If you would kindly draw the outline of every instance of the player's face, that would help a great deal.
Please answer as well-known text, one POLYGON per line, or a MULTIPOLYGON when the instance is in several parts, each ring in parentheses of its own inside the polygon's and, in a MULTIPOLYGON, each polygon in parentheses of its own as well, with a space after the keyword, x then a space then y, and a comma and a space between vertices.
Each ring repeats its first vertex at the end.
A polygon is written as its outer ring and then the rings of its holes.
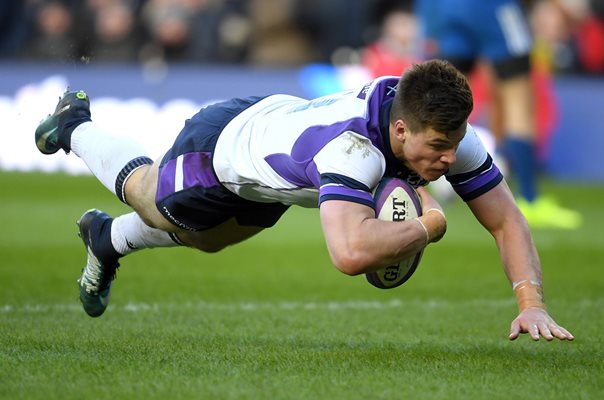
POLYGON ((449 168, 456 160, 456 151, 465 134, 467 124, 463 124, 458 130, 451 132, 447 135, 441 132, 438 132, 431 128, 421 131, 412 133, 407 130, 402 134, 402 142, 401 155, 406 167, 416 172, 423 178, 429 181, 434 181, 446 173, 449 168))

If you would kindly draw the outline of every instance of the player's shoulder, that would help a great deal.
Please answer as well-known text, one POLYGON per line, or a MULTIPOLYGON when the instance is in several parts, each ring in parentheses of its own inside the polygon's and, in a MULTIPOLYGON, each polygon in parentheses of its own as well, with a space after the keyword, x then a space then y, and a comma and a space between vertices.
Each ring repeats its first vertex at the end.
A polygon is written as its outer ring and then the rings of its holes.
POLYGON ((488 154, 483 142, 472 125, 468 124, 465 135, 459 144, 456 154, 456 162, 451 166, 447 175, 451 175, 468 172, 480 167, 487 158, 488 154))
POLYGON ((375 85, 395 84, 399 84, 398 83, 400 79, 400 76, 388 75, 383 75, 385 76, 380 76, 375 78, 372 82, 375 85))
POLYGON ((321 173, 327 172, 334 173, 352 178, 362 183, 368 187, 373 188, 385 172, 385 157, 378 148, 374 146, 369 138, 351 131, 347 131, 339 135, 328 142, 314 158, 314 161, 321 173))
POLYGON ((394 76, 380 76, 366 83, 357 90, 357 98, 364 100, 372 97, 372 95, 376 94, 380 95, 385 93, 393 97, 396 92, 396 90, 400 77, 394 76))

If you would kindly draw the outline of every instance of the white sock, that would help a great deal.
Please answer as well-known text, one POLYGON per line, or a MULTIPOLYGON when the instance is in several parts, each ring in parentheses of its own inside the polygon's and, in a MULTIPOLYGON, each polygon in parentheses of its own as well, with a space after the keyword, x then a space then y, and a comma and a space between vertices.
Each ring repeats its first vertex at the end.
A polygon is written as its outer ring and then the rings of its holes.
POLYGON ((113 246, 119 254, 125 255, 141 249, 160 247, 172 247, 184 245, 176 235, 159 229, 152 228, 145 224, 137 213, 134 212, 117 217, 113 221, 111 227, 111 241, 113 246))
POLYGON ((125 182, 132 172, 144 165, 152 164, 152 160, 147 156, 147 152, 141 144, 127 135, 116 135, 101 128, 92 122, 85 122, 76 127, 71 136, 71 150, 85 162, 90 170, 105 187, 118 196, 121 201, 126 202, 123 190, 125 182))

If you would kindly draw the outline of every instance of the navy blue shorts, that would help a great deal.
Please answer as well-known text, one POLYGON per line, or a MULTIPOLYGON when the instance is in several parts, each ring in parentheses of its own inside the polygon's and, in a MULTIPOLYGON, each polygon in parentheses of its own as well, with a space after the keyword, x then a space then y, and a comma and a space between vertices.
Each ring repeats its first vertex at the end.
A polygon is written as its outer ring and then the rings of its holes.
POLYGON ((246 226, 269 227, 274 225, 289 207, 280 203, 263 203, 246 200, 229 191, 219 182, 213 168, 212 159, 217 140, 224 127, 241 112, 262 99, 260 96, 241 99, 234 99, 205 107, 186 122, 171 148, 164 156, 159 166, 156 205, 161 214, 175 225, 183 229, 194 231, 205 230, 216 226, 234 217, 239 225, 246 226))
POLYGON ((491 61, 499 77, 503 79, 530 72, 530 61, 529 57, 533 43, 530 27, 520 0, 417 0, 415 13, 421 19, 424 36, 436 42, 426 48, 431 50, 426 56, 430 58, 443 58, 453 62, 453 64, 464 72, 468 72, 478 58, 483 58, 491 61))

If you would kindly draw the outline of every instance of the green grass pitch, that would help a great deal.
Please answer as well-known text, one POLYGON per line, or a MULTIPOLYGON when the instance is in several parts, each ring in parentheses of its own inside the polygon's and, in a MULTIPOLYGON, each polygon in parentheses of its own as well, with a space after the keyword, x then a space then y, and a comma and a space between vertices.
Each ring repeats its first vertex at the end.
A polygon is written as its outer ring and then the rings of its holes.
POLYGON ((88 318, 80 308, 76 281, 85 260, 84 249, 76 233, 75 220, 87 209, 96 207, 115 215, 128 210, 91 177, 0 172, 0 399, 9 399, 423 399, 601 399, 604 393, 604 187, 547 185, 563 203, 577 207, 586 219, 580 231, 536 231, 535 238, 543 263, 546 298, 553 317, 577 336, 575 342, 533 342, 525 335, 513 343, 507 340, 509 325, 517 313, 514 298, 502 272, 492 238, 473 220, 463 203, 448 204, 449 231, 443 241, 429 247, 417 272, 406 284, 394 290, 379 290, 369 285, 363 277, 346 277, 331 266, 319 227, 317 210, 291 209, 275 227, 242 244, 212 255, 181 248, 148 250, 123 259, 108 311, 99 319, 88 318))

